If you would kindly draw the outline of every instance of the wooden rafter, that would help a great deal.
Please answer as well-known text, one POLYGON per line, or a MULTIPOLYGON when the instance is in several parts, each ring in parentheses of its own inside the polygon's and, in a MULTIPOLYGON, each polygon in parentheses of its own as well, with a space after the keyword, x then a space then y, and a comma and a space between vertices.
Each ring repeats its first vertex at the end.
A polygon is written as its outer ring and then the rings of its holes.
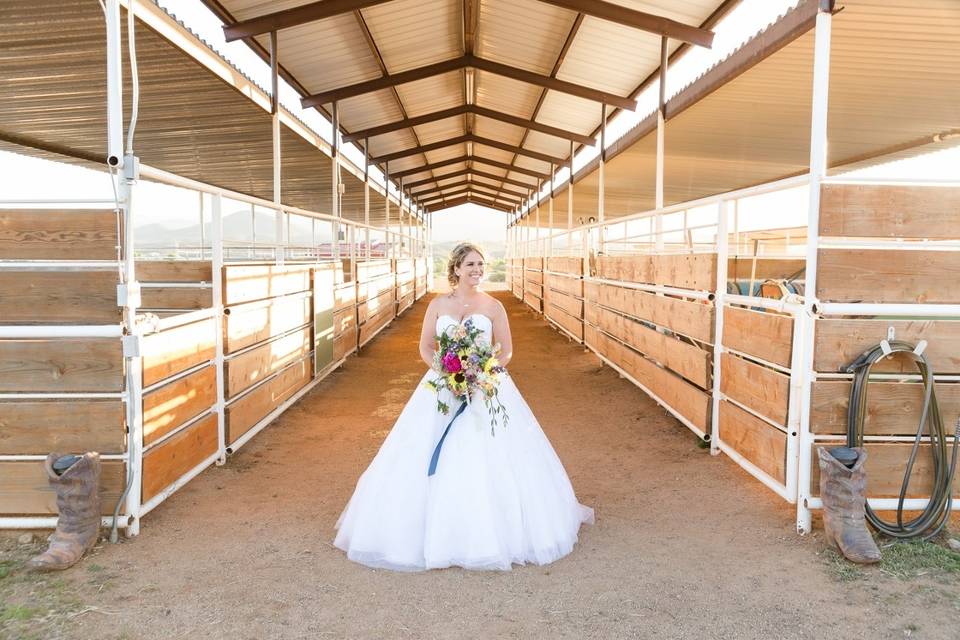
POLYGON ((333 89, 303 98, 301 102, 304 108, 313 107, 332 102, 439 75, 460 69, 470 67, 586 99, 634 111, 636 104, 634 100, 581 85, 538 74, 522 69, 471 55, 465 55, 460 57, 372 80, 333 89))
POLYGON ((514 208, 497 203, 493 201, 473 196, 462 196, 442 202, 427 209, 430 213, 466 204, 471 203, 507 213, 512 213, 514 208))
POLYGON ((670 19, 600 0, 539 0, 542 2, 618 24, 707 48, 712 46, 714 35, 712 31, 684 24, 670 19))
POLYGON ((466 168, 445 174, 437 175, 403 185, 409 191, 418 187, 435 183, 442 180, 460 177, 467 175, 472 175, 486 178, 503 183, 522 187, 528 190, 535 188, 535 185, 486 172, 473 168, 466 168))
POLYGON ((535 151, 500 142, 496 140, 485 138, 471 134, 467 134, 440 141, 371 158, 372 162, 379 163, 392 161, 412 155, 425 153, 447 147, 470 142, 491 147, 526 156, 548 163, 560 164, 562 159, 535 151))
POLYGON ((478 115, 528 129, 539 131, 560 138, 575 141, 589 146, 594 144, 595 140, 591 136, 555 127, 475 105, 469 105, 465 104, 411 118, 405 116, 402 120, 354 132, 343 137, 345 142, 360 140, 390 133, 453 117, 470 114, 478 115))
POLYGON ((520 192, 497 187, 474 179, 465 179, 457 182, 431 187, 409 194, 411 197, 421 199, 428 195, 441 192, 445 190, 467 186, 472 186, 493 191, 495 193, 503 193, 510 196, 514 196, 521 199, 527 197, 529 192, 520 192))

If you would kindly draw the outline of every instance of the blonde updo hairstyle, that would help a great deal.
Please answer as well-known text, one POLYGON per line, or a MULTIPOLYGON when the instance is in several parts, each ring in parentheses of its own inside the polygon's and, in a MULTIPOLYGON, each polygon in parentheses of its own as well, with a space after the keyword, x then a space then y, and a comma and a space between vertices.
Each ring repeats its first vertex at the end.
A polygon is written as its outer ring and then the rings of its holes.
POLYGON ((467 255, 471 252, 476 252, 485 260, 484 252, 477 246, 471 243, 464 242, 459 244, 451 251, 447 267, 447 277, 451 288, 456 288, 459 283, 459 279, 456 274, 455 270, 461 266, 467 255))

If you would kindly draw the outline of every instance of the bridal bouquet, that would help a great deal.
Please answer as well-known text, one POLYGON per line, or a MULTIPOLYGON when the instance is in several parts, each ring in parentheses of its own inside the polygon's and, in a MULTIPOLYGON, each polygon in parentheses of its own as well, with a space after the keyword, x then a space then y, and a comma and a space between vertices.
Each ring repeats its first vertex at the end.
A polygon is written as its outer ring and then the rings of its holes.
POLYGON ((481 330, 474 326, 473 321, 469 318, 461 324, 452 325, 437 337, 439 348, 434 357, 433 369, 439 376, 425 383, 438 394, 437 410, 446 416, 451 408, 439 398, 440 390, 447 389, 463 403, 458 413, 476 396, 483 400, 491 417, 491 431, 492 435, 499 416, 504 427, 507 423, 508 417, 505 409, 498 397, 498 387, 500 376, 505 370, 496 359, 500 349, 499 345, 491 345, 481 330))

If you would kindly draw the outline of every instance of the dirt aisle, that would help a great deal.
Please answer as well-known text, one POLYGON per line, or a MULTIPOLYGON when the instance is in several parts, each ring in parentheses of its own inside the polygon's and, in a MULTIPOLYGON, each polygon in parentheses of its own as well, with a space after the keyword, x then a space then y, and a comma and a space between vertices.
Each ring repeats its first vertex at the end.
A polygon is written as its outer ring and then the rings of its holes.
POLYGON ((526 566, 502 573, 473 573, 455 569, 409 575, 376 571, 351 563, 331 543, 335 520, 425 368, 417 357, 416 342, 425 302, 419 303, 230 460, 226 467, 210 469, 144 520, 142 536, 117 546, 103 545, 85 563, 61 577, 65 613, 51 612, 49 632, 77 638, 438 638, 901 638, 957 638, 960 602, 960 587, 952 576, 903 581, 876 569, 860 575, 837 571, 826 558, 818 536, 801 539, 793 533, 794 510, 723 457, 712 458, 687 431, 632 385, 506 294, 498 294, 508 307, 516 342, 511 372, 564 462, 580 500, 596 509, 597 524, 582 528, 580 542, 571 555, 547 567, 526 566))

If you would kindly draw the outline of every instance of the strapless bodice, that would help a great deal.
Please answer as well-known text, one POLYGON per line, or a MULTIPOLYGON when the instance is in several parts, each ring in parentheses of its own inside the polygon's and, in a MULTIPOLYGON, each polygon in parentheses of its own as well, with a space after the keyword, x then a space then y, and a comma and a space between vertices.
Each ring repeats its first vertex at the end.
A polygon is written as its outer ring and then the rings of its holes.
MULTIPOLYGON (((464 316, 461 322, 471 319, 474 325, 482 331, 487 340, 492 342, 492 321, 485 315, 478 313, 474 313, 464 316)), ((445 331, 448 327, 457 325, 458 323, 455 317, 448 314, 441 314, 437 320, 436 330, 438 335, 445 331)))

